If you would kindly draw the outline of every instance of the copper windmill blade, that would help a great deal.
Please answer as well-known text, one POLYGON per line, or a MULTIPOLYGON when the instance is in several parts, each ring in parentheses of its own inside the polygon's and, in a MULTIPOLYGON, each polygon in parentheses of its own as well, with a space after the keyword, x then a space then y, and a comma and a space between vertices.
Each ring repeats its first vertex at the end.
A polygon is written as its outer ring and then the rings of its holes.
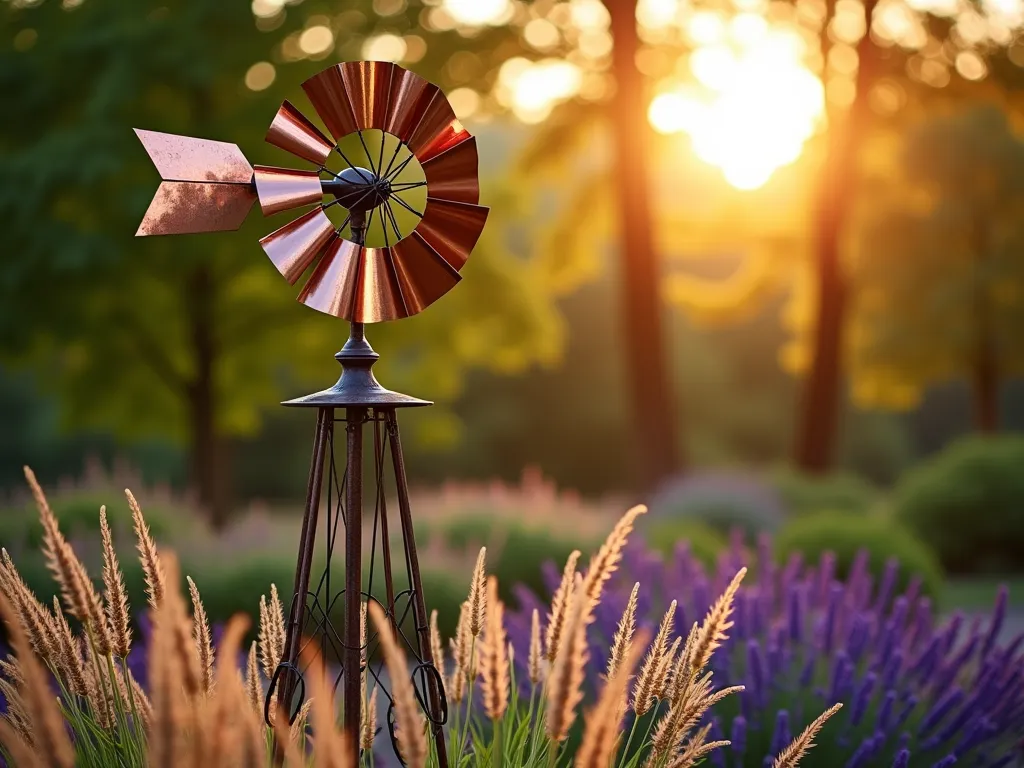
POLYGON ((409 316, 418 313, 445 294, 461 280, 459 272, 425 241, 416 231, 390 248, 399 284, 409 316))
POLYGON ((239 229, 257 197, 252 185, 253 170, 236 144, 138 129, 134 130, 161 176, 162 181, 137 231, 136 236, 196 233, 239 229))
POLYGON ((324 166, 334 146, 313 123, 288 101, 285 100, 273 120, 265 138, 267 142, 310 162, 320 167, 324 166))
POLYGON ((303 82, 302 86, 314 108, 336 141, 340 141, 343 137, 358 130, 358 126, 342 72, 341 65, 334 65, 303 82))
POLYGON ((470 138, 422 163, 422 168, 427 184, 428 194, 432 197, 459 202, 475 204, 479 203, 478 156, 475 138, 470 138))
POLYGON ((318 171, 293 170, 263 166, 256 166, 254 170, 255 183, 262 211, 265 216, 307 205, 321 202, 323 194, 318 171))
POLYGON ((364 61, 360 62, 347 62, 339 65, 356 123, 359 129, 384 129, 386 124, 391 82, 396 66, 389 62, 364 61))
POLYGON ((201 233, 208 232, 237 230, 245 220, 256 198, 255 194, 248 185, 192 182, 164 181, 159 186, 137 231, 136 236, 201 233))
POLYGON ((279 271, 291 285, 296 282, 316 257, 337 235, 333 224, 321 207, 317 207, 261 239, 260 245, 279 271))
POLYGON ((422 217, 415 230, 429 246, 457 270, 461 270, 480 237, 490 209, 483 206, 428 197, 422 217))
POLYGON ((384 130, 404 142, 408 141, 412 133, 424 117, 429 105, 440 89, 414 73, 396 66, 393 72, 389 90, 389 106, 384 130))
POLYGON ((410 136, 407 143, 411 152, 415 155, 421 164, 472 138, 456 116, 444 93, 438 90, 423 111, 423 115, 410 136))

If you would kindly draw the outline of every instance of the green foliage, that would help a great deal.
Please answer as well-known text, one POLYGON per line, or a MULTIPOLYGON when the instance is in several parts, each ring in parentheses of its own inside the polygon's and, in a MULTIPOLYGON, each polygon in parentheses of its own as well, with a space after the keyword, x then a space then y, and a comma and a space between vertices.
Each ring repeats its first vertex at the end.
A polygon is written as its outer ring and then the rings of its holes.
MULTIPOLYGON (((545 529, 520 525, 510 521, 507 517, 497 518, 482 511, 476 514, 468 513, 443 524, 438 531, 448 546, 459 549, 475 546, 488 546, 488 570, 498 577, 500 594, 503 600, 513 604, 517 601, 512 590, 517 585, 523 585, 536 594, 546 594, 548 590, 543 574, 545 564, 552 563, 561 568, 574 548, 584 552, 590 551, 598 542, 582 537, 574 541, 545 529)), ((461 596, 455 609, 465 597, 461 596)))
POLYGON ((836 575, 844 579, 859 552, 865 550, 870 554, 869 569, 877 583, 889 560, 894 559, 900 563, 898 590, 904 589, 911 578, 916 576, 922 579, 922 592, 935 598, 941 594, 942 572, 934 554, 910 532, 882 517, 873 516, 820 513, 793 520, 786 525, 774 540, 779 559, 785 561, 794 552, 802 553, 806 562, 815 561, 827 550, 836 554, 836 575))
POLYGON ((896 490, 894 504, 895 517, 935 550, 946 569, 953 573, 1004 572, 1024 572, 1024 438, 1017 436, 967 438, 957 442, 907 474, 896 490))
POLYGON ((1019 329, 1024 326, 1024 267, 1019 255, 1024 247, 1024 229, 1019 225, 1024 211, 1024 145, 1002 110, 992 105, 931 118, 900 134, 897 152, 869 192, 851 269, 856 289, 851 320, 853 396, 866 405, 905 408, 915 405, 927 384, 955 377, 975 379, 977 366, 992 364, 1000 377, 1024 370, 1024 346, 1019 329))
MULTIPOLYGON (((49 501, 63 531, 72 539, 99 536, 99 510, 105 500, 121 497, 122 501, 106 508, 107 518, 114 534, 131 534, 133 524, 131 511, 122 494, 113 494, 97 491, 54 495, 49 501)), ((25 506, 0 509, 0 544, 15 552, 22 548, 37 549, 42 545, 43 529, 35 506, 31 503, 25 506)), ((192 521, 186 512, 158 504, 146 504, 146 519, 153 536, 159 538, 169 537, 172 533, 183 534, 192 521)))
POLYGON ((825 476, 809 476, 789 466, 775 471, 769 478, 780 494, 788 512, 800 515, 825 511, 845 513, 868 513, 878 501, 879 495, 878 490, 858 476, 847 473, 836 473, 825 476))
POLYGON ((721 532, 697 520, 674 518, 658 518, 648 521, 641 521, 640 534, 649 547, 668 558, 672 557, 678 545, 685 542, 688 546, 692 555, 706 567, 713 568, 719 554, 727 545, 726 538, 721 532))

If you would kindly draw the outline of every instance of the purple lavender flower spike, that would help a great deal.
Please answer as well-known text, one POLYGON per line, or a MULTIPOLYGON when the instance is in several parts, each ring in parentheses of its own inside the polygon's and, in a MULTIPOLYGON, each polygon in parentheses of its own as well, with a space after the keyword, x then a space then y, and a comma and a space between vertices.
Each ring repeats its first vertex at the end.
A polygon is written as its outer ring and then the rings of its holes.
POLYGON ((939 761, 933 764, 931 768, 949 768, 957 762, 957 758, 952 753, 943 758, 939 761))
POLYGON ((870 625, 869 619, 860 611, 853 618, 851 624, 846 646, 846 652, 854 664, 858 663, 869 639, 870 625))
POLYGON ((875 747, 875 740, 873 736, 869 736, 864 739, 853 754, 845 764, 845 768, 860 768, 865 765, 875 747))
POLYGON ((865 677, 861 684, 857 689, 851 710, 850 723, 855 726, 859 725, 867 710, 873 691, 877 677, 874 672, 869 672, 865 677))
POLYGON ((778 755, 792 740, 789 722, 789 714, 787 710, 784 709, 777 711, 774 731, 771 743, 770 752, 770 756, 778 755))
POLYGON ((892 768, 908 768, 910 756, 909 750, 901 749, 897 754, 896 758, 892 764, 892 768))
POLYGON ((764 688, 765 684, 765 675, 763 655, 760 648, 760 644, 755 640, 750 640, 747 645, 748 668, 745 693, 749 693, 752 699, 761 705, 766 697, 764 688))
POLYGON ((878 712, 876 719, 876 726, 877 730, 888 731, 889 729, 893 705, 896 699, 896 690, 889 689, 885 694, 878 712))
POLYGON ((745 718, 741 714, 733 719, 730 737, 732 753, 741 756, 745 753, 746 741, 747 723, 745 718))
POLYGON ((996 599, 995 606, 988 633, 985 639, 982 650, 982 658, 986 658, 991 651, 1002 630, 1006 615, 1009 595, 1007 586, 1004 584, 999 587, 996 599))
POLYGON ((918 735, 925 735, 938 725, 952 710, 963 702, 964 696, 963 691, 958 688, 953 688, 938 700, 926 715, 918 730, 918 735))
POLYGON ((835 578, 836 566, 836 557, 834 553, 830 551, 826 551, 821 554, 817 594, 816 599, 819 606, 824 604, 829 598, 830 593, 835 578))
POLYGON ((894 593, 899 571, 899 561, 895 558, 890 558, 887 562, 882 578, 880 582, 874 606, 875 612, 884 616, 894 593))
POLYGON ((787 621, 789 633, 789 639, 794 643, 800 643, 803 638, 803 620, 802 591, 799 585, 795 584, 791 584, 788 591, 787 610, 788 608, 787 621))
POLYGON ((845 651, 839 651, 836 655, 833 664, 831 680, 831 686, 827 697, 829 701, 843 701, 850 681, 851 665, 845 651))
POLYGON ((906 722, 917 705, 919 700, 913 695, 909 695, 893 726, 893 730, 899 730, 906 722))

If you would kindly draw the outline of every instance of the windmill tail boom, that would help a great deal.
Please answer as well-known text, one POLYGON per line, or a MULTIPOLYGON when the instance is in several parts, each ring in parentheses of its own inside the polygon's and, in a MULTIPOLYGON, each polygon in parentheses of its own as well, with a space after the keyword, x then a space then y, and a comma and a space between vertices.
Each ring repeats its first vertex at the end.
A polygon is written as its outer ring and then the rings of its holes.
POLYGON ((162 180, 135 236, 196 233, 239 229, 257 198, 253 169, 236 144, 144 130, 136 129, 136 133, 161 176, 162 180))

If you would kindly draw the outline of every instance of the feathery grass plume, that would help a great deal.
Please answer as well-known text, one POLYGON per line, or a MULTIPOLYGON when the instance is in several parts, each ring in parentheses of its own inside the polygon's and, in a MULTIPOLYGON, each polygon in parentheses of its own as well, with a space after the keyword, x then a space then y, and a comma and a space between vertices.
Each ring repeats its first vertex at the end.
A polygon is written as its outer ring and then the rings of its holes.
POLYGON ((54 595, 53 602, 53 612, 55 629, 54 640, 57 658, 56 665, 62 675, 64 683, 72 694, 85 695, 86 688, 81 655, 79 651, 79 646, 73 635, 66 619, 61 609, 59 599, 54 595))
POLYGON ((642 653, 647 641, 647 634, 632 642, 623 650, 613 673, 607 680, 595 706, 587 716, 583 738, 573 765, 579 768, 608 768, 615 754, 623 715, 625 711, 628 681, 642 653))
POLYGON ((14 765, 20 768, 48 768, 23 734, 14 723, 5 718, 0 718, 0 743, 8 753, 12 760, 14 765))
POLYGON ((655 696, 659 685, 658 674, 668 650, 668 637, 673 632, 674 619, 677 603, 673 600, 665 614, 660 625, 659 630, 648 652, 634 686, 633 701, 633 709, 637 716, 642 716, 650 710, 654 703, 655 696))
POLYGON ((470 610, 468 601, 463 603, 461 608, 456 631, 456 636, 452 643, 454 666, 451 678, 447 688, 453 703, 458 704, 463 700, 470 675, 469 667, 473 641, 469 628, 469 616, 470 610))
POLYGON ((364 707, 362 715, 360 742, 361 749, 368 752, 372 750, 373 744, 375 737, 377 726, 376 716, 378 699, 378 687, 374 686, 364 707))
POLYGON ((634 585, 613 638, 613 642, 606 670, 606 679, 611 680, 615 675, 624 657, 627 650, 631 645, 635 630, 636 622, 635 622, 640 584, 637 581, 634 585))
POLYGON ((193 578, 186 576, 193 608, 193 637, 199 662, 201 685, 203 693, 209 694, 212 690, 214 683, 214 654, 208 618, 197 587, 193 578))
POLYGON ((807 751, 814 746, 813 740, 827 720, 839 711, 842 707, 842 703, 837 703, 817 717, 789 746, 788 746, 777 756, 773 764, 773 768, 795 768, 807 751))
POLYGON ((469 628, 471 636, 475 638, 481 634, 486 618, 486 575, 485 571, 486 559, 486 547, 482 547, 478 555, 472 576, 469 596, 470 616, 469 628))
MULTIPOLYGON (((406 659, 392 633, 389 623, 380 607, 375 603, 370 606, 370 614, 377 628, 386 666, 393 685, 392 694, 394 702, 397 730, 397 738, 403 761, 411 768, 421 768, 425 765, 427 757, 427 745, 423 717, 418 707, 408 670, 406 659)), ((483 563, 480 557, 478 564, 483 563)))
POLYGON ((705 756, 714 750, 732 744, 727 740, 708 742, 706 740, 711 728, 710 724, 700 729, 694 736, 690 738, 677 756, 669 762, 669 768, 691 768, 701 762, 705 756))
MULTIPOLYGON (((0 662, 0 693, 5 697, 7 704, 6 718, 15 729, 24 742, 30 746, 33 742, 31 718, 19 691, 24 686, 25 681, 15 656, 8 655, 7 659, 0 662)), ((5 718, 0 717, 0 723, 5 718)))
POLYGON ((645 505, 637 505, 627 511, 617 523, 588 565, 584 581, 584 589, 591 607, 599 602, 604 586, 616 570, 621 559, 623 549, 633 528, 636 518, 648 511, 645 505))
POLYGON ((705 667, 714 651, 726 637, 725 632, 734 625, 729 620, 732 611, 734 599, 747 570, 744 566, 737 573, 725 591, 719 598, 709 611, 698 632, 690 659, 691 670, 695 674, 705 667))
POLYGON ((254 712, 261 715, 263 711, 263 695, 257 658, 257 644, 254 640, 250 647, 247 659, 246 672, 246 688, 248 699, 254 712))
POLYGON ((438 614, 437 610, 432 610, 430 618, 429 633, 432 662, 434 667, 438 671, 441 682, 442 688, 446 688, 445 663, 444 652, 442 640, 438 626, 438 614))
MULTIPOLYGON (((312 699, 307 698, 301 705, 293 723, 290 726, 288 733, 288 741, 294 744, 300 742, 309 723, 309 718, 312 705, 312 699)), ((282 724, 288 720, 282 719, 282 724)))
POLYGON ((528 657, 528 674, 531 684, 536 685, 541 681, 543 672, 542 659, 542 646, 540 626, 539 610, 533 609, 531 619, 531 627, 528 657))
POLYGON ((654 694, 657 699, 665 699, 674 686, 674 674, 679 662, 679 650, 682 638, 677 637, 662 658, 656 673, 654 694))
MULTIPOLYGON (((184 674, 185 655, 180 652, 180 629, 183 619, 180 608, 181 598, 174 599, 175 589, 166 589, 154 612, 149 658, 150 691, 153 710, 153 721, 149 733, 149 760, 152 768, 176 768, 190 758, 185 739, 185 730, 188 725, 188 713, 182 684, 184 674)), ((162 564, 169 585, 178 585, 178 560, 172 555, 165 555, 162 564)))
POLYGON ((128 599, 122 573, 114 547, 110 528, 108 524, 105 505, 100 507, 100 524, 103 554, 103 578, 105 589, 106 612, 112 635, 111 649, 114 655, 123 659, 127 657, 130 650, 132 633, 128 599))
POLYGON ((147 695, 139 683, 132 674, 130 669, 128 669, 128 684, 132 693, 136 709, 144 727, 148 731, 153 721, 153 712, 152 705, 147 695))
POLYGON ((744 690, 743 686, 733 686, 712 692, 711 687, 711 673, 707 673, 704 677, 689 687, 682 699, 670 701, 668 712, 659 720, 651 741, 652 747, 646 766, 658 766, 671 758, 681 741, 693 727, 699 723, 708 710, 727 697, 744 690))
POLYGON ((565 740, 576 716, 576 708, 583 695, 582 688, 584 669, 588 656, 586 638, 587 617, 590 611, 589 599, 582 587, 582 577, 577 575, 571 593, 571 603, 566 619, 563 635, 548 682, 547 690, 548 706, 546 724, 546 731, 550 739, 557 743, 565 740))
POLYGON ((162 562, 156 546, 137 500, 129 489, 125 489, 125 494, 132 512, 134 530, 137 540, 137 546, 145 580, 148 600, 151 609, 156 610, 167 588, 167 581, 162 562))
POLYGON ((272 646, 272 652, 275 657, 274 669, 283 657, 286 634, 284 622, 284 609, 275 583, 270 584, 270 598, 268 602, 268 611, 271 622, 270 635, 272 646))
MULTIPOLYGON (((5 595, 19 619, 33 650, 45 661, 52 661, 59 650, 55 643, 54 633, 57 629, 52 615, 40 602, 24 581, 5 548, 2 552, 3 561, 0 565, 0 594, 5 595)), ((58 608, 58 614, 62 615, 58 608)))
POLYGON ((97 722, 102 728, 111 729, 115 724, 116 709, 105 659, 94 652, 93 644, 89 642, 88 638, 83 636, 80 643, 84 661, 83 665, 86 687, 86 698, 97 722))
POLYGON ((201 764, 210 765, 230 765, 229 754, 232 750, 232 743, 236 741, 237 720, 241 717, 255 717, 242 702, 245 695, 239 682, 237 671, 237 658, 245 634, 249 626, 249 619, 243 615, 232 617, 225 628, 221 641, 215 672, 216 682, 213 688, 213 695, 205 700, 205 715, 198 719, 200 736, 199 741, 204 752, 201 764))
POLYGON ((503 605, 498 598, 497 578, 490 576, 487 581, 487 611, 485 628, 481 645, 480 664, 484 708, 487 715, 492 721, 499 720, 507 710, 510 683, 506 636, 503 624, 503 605))
MULTIPOLYGON (((35 751, 43 760, 43 764, 57 768, 73 768, 75 756, 56 698, 52 696, 47 675, 36 656, 12 606, 5 597, 0 596, 0 617, 6 624, 9 641, 16 654, 23 683, 18 690, 32 729, 32 745, 35 751)), ((21 745, 14 745, 16 751, 21 745)))
POLYGON ((552 598, 551 608, 548 618, 545 640, 547 661, 552 665, 555 661, 559 647, 568 609, 571 601, 571 595, 576 574, 576 567, 581 553, 575 549, 569 556, 564 567, 561 581, 552 598))
POLYGON ((683 697, 699 672, 694 673, 691 663, 699 631, 699 624, 694 621, 680 654, 679 664, 672 682, 672 687, 668 694, 669 700, 676 701, 683 697))
POLYGON ((72 616, 80 620, 91 634, 98 653, 102 656, 109 654, 111 647, 111 636, 101 601, 84 567, 61 532, 56 518, 32 470, 26 466, 24 472, 35 499, 44 532, 42 551, 48 567, 60 586, 65 604, 72 616))

